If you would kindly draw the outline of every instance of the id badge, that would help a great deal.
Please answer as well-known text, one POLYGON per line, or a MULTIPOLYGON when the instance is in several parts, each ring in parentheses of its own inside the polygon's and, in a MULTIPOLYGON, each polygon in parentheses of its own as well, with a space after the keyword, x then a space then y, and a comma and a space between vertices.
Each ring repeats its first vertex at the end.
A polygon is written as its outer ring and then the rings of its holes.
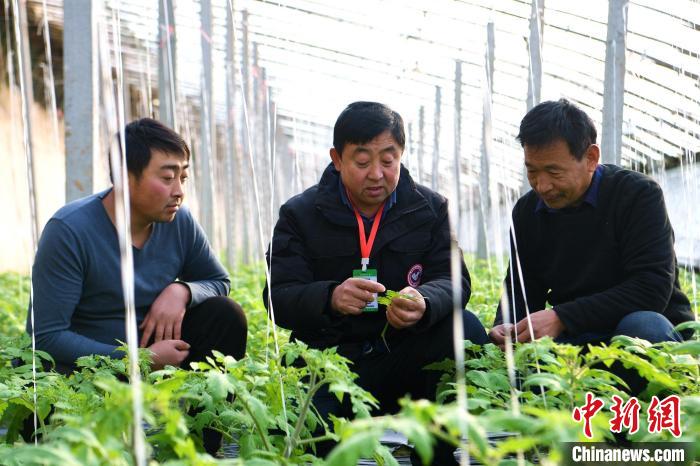
MULTIPOLYGON (((353 272, 353 278, 363 278, 377 283, 377 269, 368 269, 364 271, 360 269, 354 269, 353 272)), ((370 304, 363 308, 363 312, 378 312, 379 306, 377 300, 377 293, 373 293, 374 299, 370 304)))

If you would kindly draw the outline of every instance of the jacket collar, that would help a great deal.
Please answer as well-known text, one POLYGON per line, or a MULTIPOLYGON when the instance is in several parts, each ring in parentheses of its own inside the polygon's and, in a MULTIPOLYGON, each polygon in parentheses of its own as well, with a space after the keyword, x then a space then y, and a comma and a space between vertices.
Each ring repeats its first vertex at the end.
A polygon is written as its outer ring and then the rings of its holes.
MULTIPOLYGON (((408 170, 402 165, 396 193, 397 202, 382 219, 375 248, 378 249, 388 242, 404 233, 407 228, 414 228, 437 218, 437 214, 430 208, 428 202, 418 189, 408 170)), ((339 226, 350 227, 357 230, 357 222, 355 216, 342 202, 339 186, 340 173, 336 170, 331 162, 323 172, 318 188, 315 204, 315 208, 330 222, 339 226)))

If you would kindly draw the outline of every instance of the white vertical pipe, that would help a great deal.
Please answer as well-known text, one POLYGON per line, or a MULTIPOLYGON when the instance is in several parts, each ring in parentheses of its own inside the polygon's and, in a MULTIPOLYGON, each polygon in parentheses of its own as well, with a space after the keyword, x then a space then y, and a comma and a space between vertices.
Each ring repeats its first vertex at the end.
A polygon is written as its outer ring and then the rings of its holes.
POLYGON ((434 130, 433 152, 431 184, 431 189, 436 190, 438 189, 439 179, 439 160, 440 156, 439 149, 439 144, 441 128, 440 126, 441 112, 441 89, 439 86, 435 86, 435 107, 434 130))
POLYGON ((489 259, 488 234, 489 230, 487 226, 489 222, 491 206, 490 184, 490 163, 492 156, 492 105, 495 38, 494 24, 490 21, 487 25, 487 48, 485 56, 485 82, 483 98, 482 129, 481 161, 480 178, 480 207, 478 211, 478 227, 477 256, 482 259, 489 259))
POLYGON ((50 26, 49 28, 46 0, 42 0, 42 24, 45 48, 45 53, 47 66, 49 86, 48 85, 49 95, 49 108, 51 115, 54 143, 55 147, 58 148, 60 143, 59 136, 57 108, 55 88, 55 81, 53 71, 53 64, 50 37, 50 26))
POLYGON ((626 44, 628 0, 609 0, 608 22, 606 46, 603 115, 601 145, 602 161, 619 165, 621 164, 622 133, 624 100, 624 85, 626 70, 626 44))
POLYGON ((174 130, 178 131, 176 105, 176 88, 177 82, 176 75, 176 44, 174 6, 174 0, 159 0, 159 16, 158 27, 159 47, 158 51, 159 117, 162 122, 174 130))
POLYGON ((226 181, 225 185, 226 193, 225 203, 226 213, 226 254, 227 264, 231 273, 235 272, 236 223, 236 208, 238 202, 237 190, 233 187, 237 185, 236 164, 237 155, 235 114, 234 110, 236 78, 235 73, 235 44, 233 7, 231 3, 227 9, 226 24, 226 114, 226 134, 227 152, 224 158, 226 174, 226 181))
POLYGON ((456 59, 455 66, 454 99, 454 164, 455 190, 452 202, 456 202, 457 208, 455 212, 456 217, 452 220, 456 226, 455 230, 458 243, 462 238, 462 191, 460 178, 462 169, 461 162, 461 139, 462 81, 462 62, 456 59))
MULTIPOLYGON (((33 157, 31 122, 32 118, 31 109, 33 102, 33 95, 31 71, 31 58, 29 50, 26 16, 26 3, 22 0, 13 0, 13 20, 15 38, 18 49, 17 54, 23 128, 23 143, 25 155, 27 182, 30 213, 31 254, 35 256, 39 234, 39 228, 36 191, 35 183, 36 179, 35 165, 33 157)), ((34 325, 33 292, 33 282, 30 287, 30 320, 32 344, 32 391, 34 409, 33 416, 34 431, 37 431, 37 418, 38 404, 36 378, 36 341, 34 325)), ((35 434, 34 439, 34 445, 38 444, 38 438, 35 434)), ((10 97, 14 91, 10 88, 10 97)), ((30 270, 30 283, 31 281, 31 267, 30 270)))
POLYGON ((213 183, 212 168, 216 153, 216 123, 213 104, 213 72, 212 49, 212 25, 211 0, 202 0, 200 5, 201 25, 202 75, 202 115, 201 128, 202 134, 200 152, 200 163, 201 171, 199 177, 200 181, 198 191, 200 198, 200 220, 209 240, 216 245, 213 212, 213 183))
POLYGON ((97 43, 97 11, 101 5, 101 1, 81 0, 64 1, 64 89, 66 172, 66 201, 71 201, 88 195, 94 192, 95 162, 99 156, 99 133, 97 43))
POLYGON ((417 158, 418 176, 418 182, 421 184, 425 183, 425 139, 425 108, 422 104, 419 109, 418 132, 417 158))
MULTIPOLYGON (((529 27, 528 54, 529 58, 528 67, 528 92, 526 106, 528 111, 541 102, 542 71, 542 46, 544 7, 545 0, 531 0, 531 13, 529 23, 529 27)), ((522 172, 521 194, 526 193, 530 188, 524 166, 522 172)))

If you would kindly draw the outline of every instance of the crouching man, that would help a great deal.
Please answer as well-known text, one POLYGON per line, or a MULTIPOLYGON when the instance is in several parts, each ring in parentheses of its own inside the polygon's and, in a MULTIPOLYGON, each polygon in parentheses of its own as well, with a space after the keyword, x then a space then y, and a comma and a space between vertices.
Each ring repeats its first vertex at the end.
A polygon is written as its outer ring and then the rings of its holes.
MULTIPOLYGON (((315 348, 337 347, 338 352, 352 361, 359 385, 373 394, 380 402, 380 413, 398 411, 397 400, 408 393, 414 398, 434 399, 439 373, 422 369, 430 363, 453 357, 452 288, 450 265, 450 228, 446 198, 414 182, 401 163, 405 140, 402 117, 383 104, 368 102, 351 103, 340 115, 335 125, 333 146, 330 150, 331 161, 317 185, 294 197, 281 207, 268 256, 271 266, 271 281, 265 291, 265 304, 269 290, 278 325, 292 330, 292 336, 315 348), (411 297, 394 299, 389 306, 377 305, 376 296, 388 290, 398 291, 411 297)), ((314 401, 321 414, 351 417, 351 412, 326 391, 318 394, 314 401)), ((465 338, 479 344, 488 341, 483 326, 473 314, 464 310, 465 338)), ((461 265, 462 309, 470 297, 470 278, 463 261, 461 265)), ((436 453, 435 464, 452 464, 455 460, 449 447, 441 444, 436 453)))
MULTIPOLYGON (((133 246, 135 304, 140 333, 140 346, 149 348, 153 354, 153 369, 169 365, 187 367, 191 361, 202 361, 213 349, 240 359, 245 355, 247 331, 246 318, 240 306, 227 297, 230 285, 227 273, 215 256, 202 230, 183 203, 190 158, 188 146, 179 135, 155 120, 145 118, 126 125, 124 136, 130 198, 131 233, 133 246)), ((33 267, 34 315, 37 348, 52 355, 60 372, 71 372, 77 358, 87 355, 123 356, 116 348, 119 340, 126 341, 119 244, 115 223, 115 192, 110 189, 70 203, 58 210, 44 227, 33 267)), ((204 439, 209 451, 218 449, 217 438, 204 439)), ((28 317, 27 328, 31 334, 31 323, 28 317)))
MULTIPOLYGON (((519 264, 511 263, 505 282, 505 296, 509 303, 511 324, 504 324, 500 307, 490 336, 493 342, 502 346, 509 331, 520 343, 548 335, 559 342, 582 345, 609 341, 615 335, 638 337, 654 343, 682 339, 673 326, 694 319, 688 299, 680 289, 672 228, 668 218, 662 190, 654 180, 643 174, 608 164, 599 164, 600 150, 596 142, 597 132, 591 119, 578 107, 563 99, 541 103, 526 114, 521 123, 518 138, 524 149, 524 159, 531 190, 517 201, 512 213, 516 240, 511 257, 519 257, 519 264), (530 311, 531 335, 525 309, 530 311)), ((618 370, 636 395, 646 384, 634 371, 618 370)))

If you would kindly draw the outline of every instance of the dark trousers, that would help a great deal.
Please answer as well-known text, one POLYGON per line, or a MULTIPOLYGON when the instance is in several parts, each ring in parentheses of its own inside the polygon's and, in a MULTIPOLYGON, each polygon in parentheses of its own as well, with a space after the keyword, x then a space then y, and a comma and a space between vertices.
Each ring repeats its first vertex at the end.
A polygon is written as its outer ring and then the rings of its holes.
MULTIPOLYGON (((181 336, 183 340, 190 344, 190 353, 180 366, 187 369, 190 363, 205 361, 207 356, 211 356, 213 350, 232 356, 238 360, 244 357, 246 351, 247 333, 247 321, 244 313, 239 304, 227 297, 213 297, 187 310, 183 320, 181 336)), ((219 432, 205 427, 203 431, 203 446, 206 452, 214 456, 221 446, 222 437, 219 432)), ((191 415, 197 414, 195 411, 191 411, 191 415)))
MULTIPOLYGON (((426 331, 418 332, 409 329, 387 333, 388 348, 381 340, 339 346, 338 352, 353 361, 353 369, 358 375, 357 384, 377 398, 381 406, 373 414, 378 415, 396 413, 399 409, 398 400, 407 394, 413 399, 424 399, 435 400, 437 386, 442 373, 423 369, 426 365, 449 358, 454 359, 453 338, 453 316, 448 316, 426 331)), ((348 398, 342 403, 324 387, 314 396, 314 404, 324 419, 328 420, 329 414, 351 418, 352 414, 348 398)), ((483 326, 476 316, 468 311, 463 311, 464 338, 476 344, 484 344, 489 341, 483 326)), ((437 442, 433 464, 456 464, 453 454, 455 448, 443 442, 437 442)), ((317 452, 321 455, 327 454, 334 446, 334 442, 325 442, 318 446, 317 452)))
POLYGON ((181 367, 187 368, 190 362, 205 361, 206 356, 210 356, 213 349, 226 355, 230 355, 237 359, 241 359, 245 355, 247 338, 247 322, 246 317, 240 305, 228 297, 212 297, 186 311, 182 326, 182 339, 191 345, 189 356, 183 361, 181 367))
MULTIPOLYGON (((652 343, 657 343, 667 341, 683 341, 684 337, 675 331, 670 321, 663 315, 657 312, 649 311, 635 311, 621 319, 613 332, 589 332, 577 335, 563 334, 554 340, 559 343, 566 343, 576 345, 581 345, 605 343, 609 343, 614 336, 622 335, 644 339, 652 343)), ((630 395, 636 396, 646 389, 648 383, 646 379, 640 376, 634 368, 624 368, 620 362, 614 362, 610 371, 618 376, 628 384, 630 395)))
MULTIPOLYGON (((245 355, 247 338, 247 322, 245 314, 240 305, 228 297, 219 296, 210 298, 186 311, 182 324, 181 339, 190 344, 190 353, 180 366, 187 369, 191 362, 205 361, 207 356, 211 356, 212 349, 240 360, 245 355)), ((76 368, 76 364, 66 364, 57 361, 55 370, 65 375, 72 373, 76 368)), ((154 342, 152 337, 148 344, 149 346, 154 342)))
MULTIPOLYGON (((247 321, 241 306, 229 298, 225 297, 212 297, 187 310, 183 320, 181 336, 183 340, 190 344, 190 353, 180 366, 187 369, 190 362, 205 361, 206 356, 211 356, 212 349, 239 359, 245 356, 247 337, 247 321)), ((205 428, 203 441, 205 450, 213 455, 220 447, 221 437, 219 433, 205 428)), ((33 420, 31 416, 25 422, 22 435, 26 442, 31 441, 33 436, 33 420)), ((77 369, 75 365, 65 365, 57 364, 56 370, 66 375, 77 369)))

